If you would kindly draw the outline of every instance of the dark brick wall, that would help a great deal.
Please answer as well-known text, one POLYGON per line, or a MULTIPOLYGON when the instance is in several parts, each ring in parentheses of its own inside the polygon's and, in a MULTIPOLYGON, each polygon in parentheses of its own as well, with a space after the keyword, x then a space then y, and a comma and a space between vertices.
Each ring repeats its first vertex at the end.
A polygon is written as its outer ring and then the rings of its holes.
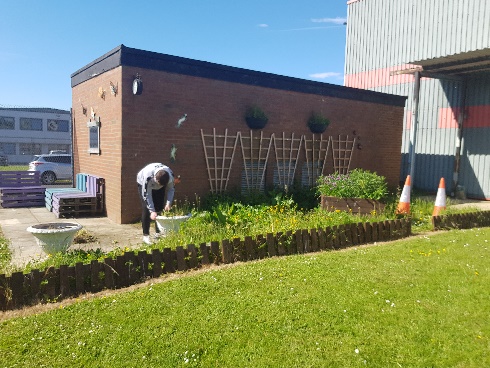
MULTIPOLYGON (((312 134, 305 124, 312 111, 320 112, 330 119, 331 123, 323 136, 355 135, 362 147, 354 150, 351 168, 359 167, 377 172, 385 176, 391 186, 396 186, 399 181, 403 112, 403 107, 350 100, 235 83, 133 67, 123 66, 102 74, 73 87, 73 112, 75 120, 75 169, 79 172, 86 172, 106 178, 107 188, 107 216, 116 222, 125 223, 139 220, 140 208, 136 190, 135 176, 139 169, 149 162, 162 162, 170 166, 175 173, 182 176, 182 183, 177 187, 176 198, 181 199, 187 197, 192 200, 209 192, 210 188, 201 136, 201 128, 207 134, 212 134, 214 127, 217 134, 241 132, 248 135, 250 131, 245 122, 244 115, 246 107, 251 104, 259 105, 269 117, 269 122, 262 132, 265 138, 274 133, 281 136, 284 131, 289 138, 293 131, 297 138, 304 134, 311 139, 312 134), (101 119, 101 155, 88 155, 88 130, 85 125, 90 115, 90 106, 101 119), (132 80, 138 72, 143 80, 143 94, 132 95, 132 80), (115 98, 110 94, 109 81, 118 84, 118 94, 115 98), (170 151, 173 144, 177 147, 176 160, 173 164, 170 160, 170 151), (180 128, 176 127, 178 119, 184 114, 188 114, 187 119, 180 128), (98 98, 98 89, 102 86, 106 91, 105 99, 98 98), (87 108, 87 116, 82 115, 81 104, 87 108)), ((242 155, 238 143, 228 188, 239 185, 241 179, 242 155)), ((269 160, 266 183, 271 184, 275 157, 272 149, 269 160)), ((297 173, 298 179, 302 169, 298 165, 297 173)), ((304 160, 305 154, 302 150, 300 158, 304 160)), ((254 136, 261 132, 253 131, 254 136)))

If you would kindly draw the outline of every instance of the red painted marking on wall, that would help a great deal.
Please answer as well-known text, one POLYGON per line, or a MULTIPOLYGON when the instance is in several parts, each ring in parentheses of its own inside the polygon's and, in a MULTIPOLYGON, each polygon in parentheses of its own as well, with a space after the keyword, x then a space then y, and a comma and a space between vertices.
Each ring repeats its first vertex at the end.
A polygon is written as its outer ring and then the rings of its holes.
POLYGON ((410 130, 411 129, 412 121, 412 111, 406 111, 405 117, 406 123, 406 130, 410 130))
POLYGON ((464 122, 464 128, 471 128, 490 127, 490 105, 481 105, 477 106, 469 106, 467 109, 467 114, 466 118, 464 122))
MULTIPOLYGON (((464 123, 464 128, 473 128, 490 127, 490 105, 478 105, 476 106, 468 106, 466 110, 466 117, 464 123)), ((444 129, 445 128, 458 128, 458 119, 460 108, 458 107, 448 108, 440 108, 438 115, 438 128, 444 129)))
POLYGON ((416 65, 408 64, 404 64, 387 68, 368 71, 354 74, 349 74, 345 76, 345 86, 356 88, 365 89, 383 86, 402 84, 406 83, 410 83, 414 81, 414 74, 408 74, 390 75, 390 72, 404 70, 416 67, 416 65))
POLYGON ((460 110, 460 108, 458 107, 449 107, 447 108, 439 108, 438 117, 438 128, 444 129, 451 128, 458 128, 458 118, 460 110))

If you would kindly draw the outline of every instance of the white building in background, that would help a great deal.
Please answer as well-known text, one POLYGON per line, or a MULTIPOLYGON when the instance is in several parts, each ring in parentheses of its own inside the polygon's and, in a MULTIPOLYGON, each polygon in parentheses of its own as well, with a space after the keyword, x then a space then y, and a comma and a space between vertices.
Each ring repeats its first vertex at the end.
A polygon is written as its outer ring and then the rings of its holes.
POLYGON ((8 108, 0 107, 0 155, 7 156, 9 164, 25 164, 30 162, 34 155, 48 153, 52 150, 60 150, 70 154, 72 150, 72 128, 70 111, 47 108, 8 108))

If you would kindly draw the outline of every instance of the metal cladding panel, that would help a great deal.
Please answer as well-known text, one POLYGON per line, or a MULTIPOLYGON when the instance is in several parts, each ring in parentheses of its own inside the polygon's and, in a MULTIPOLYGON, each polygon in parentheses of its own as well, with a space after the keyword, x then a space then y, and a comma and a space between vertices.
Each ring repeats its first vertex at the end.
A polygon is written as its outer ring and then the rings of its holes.
MULTIPOLYGON (((410 62, 416 60, 428 60, 458 54, 471 53, 471 57, 482 59, 487 57, 490 46, 490 0, 361 0, 349 2, 347 28, 345 76, 345 85, 352 87, 399 95, 409 96, 406 103, 402 147, 401 182, 410 170, 411 135, 414 77, 410 74, 395 74, 391 72, 413 67, 410 62)), ((415 165, 413 184, 419 189, 435 192, 441 176, 446 179, 447 189, 451 189, 457 147, 458 119, 461 109, 464 84, 459 80, 421 78, 415 165)), ((470 197, 490 199, 490 176, 487 172, 490 165, 490 148, 486 148, 490 139, 490 73, 467 74, 466 106, 459 178, 470 197)))
MULTIPOLYGON (((462 86, 460 81, 439 80, 422 78, 420 91, 418 123, 416 141, 415 171, 413 181, 413 185, 420 189, 431 192, 436 191, 440 178, 444 177, 448 183, 451 183, 454 166, 454 155, 456 151, 457 125, 456 125, 458 109, 453 106, 460 106, 461 100, 462 86)), ((410 163, 411 141, 413 125, 412 116, 413 98, 409 98, 406 103, 405 114, 401 152, 402 152, 401 179, 410 173, 410 163)), ((392 85, 372 88, 377 91, 392 94, 413 96, 413 82, 404 84, 392 85)))
POLYGON ((466 104, 471 106, 474 105, 490 105, 490 73, 483 73, 472 76, 468 81, 467 98, 466 104))
POLYGON ((471 129, 466 129, 464 133, 462 158, 460 176, 460 183, 465 189, 466 195, 471 198, 483 198, 490 199, 490 176, 488 173, 490 166, 490 150, 488 142, 490 137, 490 128, 475 128, 471 129))
POLYGON ((351 74, 408 63, 414 60, 425 60, 467 52, 485 49, 490 47, 490 28, 488 24, 490 17, 490 1, 483 0, 362 0, 349 4, 348 11, 345 74, 351 74))
POLYGON ((460 175, 461 183, 465 188, 467 196, 473 198, 483 198, 490 199, 490 176, 489 172, 490 166, 490 75, 487 73, 478 75, 468 81, 466 101, 467 109, 468 113, 465 121, 466 127, 463 127, 463 133, 462 158, 460 175))

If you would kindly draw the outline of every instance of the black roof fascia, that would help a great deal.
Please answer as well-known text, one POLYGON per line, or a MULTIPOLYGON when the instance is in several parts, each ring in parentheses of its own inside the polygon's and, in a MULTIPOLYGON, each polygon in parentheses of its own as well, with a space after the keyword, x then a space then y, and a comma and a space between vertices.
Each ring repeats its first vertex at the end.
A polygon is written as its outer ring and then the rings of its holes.
POLYGON ((121 45, 72 74, 71 79, 72 87, 106 71, 113 69, 121 65, 161 71, 249 85, 332 97, 397 106, 405 106, 406 96, 401 96, 348 87, 284 76, 223 65, 153 52, 136 49, 121 45))
POLYGON ((16 108, 0 107, 0 111, 18 111, 25 112, 42 113, 63 114, 70 114, 70 110, 64 110, 52 108, 46 108, 34 107, 28 108, 30 107, 20 108, 16 108))

